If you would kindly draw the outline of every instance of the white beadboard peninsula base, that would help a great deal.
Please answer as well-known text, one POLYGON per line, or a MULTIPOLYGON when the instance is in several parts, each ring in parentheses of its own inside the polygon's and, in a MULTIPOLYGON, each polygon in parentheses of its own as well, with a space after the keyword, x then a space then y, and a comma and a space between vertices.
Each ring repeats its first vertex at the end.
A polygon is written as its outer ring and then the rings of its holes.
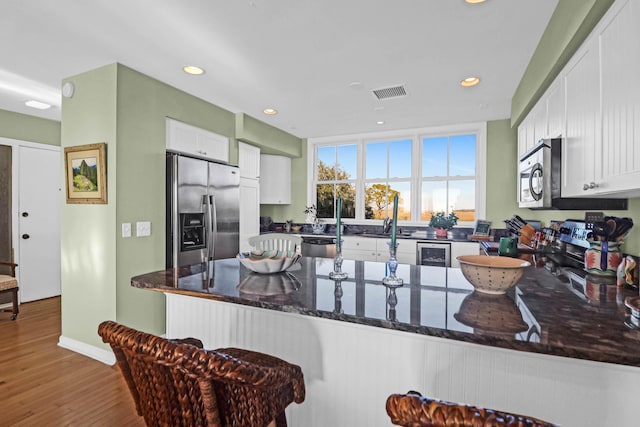
POLYGON ((389 394, 416 390, 427 396, 528 415, 566 426, 631 426, 637 423, 637 401, 640 396, 640 368, 515 351, 295 314, 238 305, 200 298, 167 293, 167 338, 192 337, 202 339, 206 348, 241 347, 274 355, 302 367, 307 388, 306 401, 300 405, 293 404, 286 410, 290 427, 363 426, 391 426, 384 405, 389 394))

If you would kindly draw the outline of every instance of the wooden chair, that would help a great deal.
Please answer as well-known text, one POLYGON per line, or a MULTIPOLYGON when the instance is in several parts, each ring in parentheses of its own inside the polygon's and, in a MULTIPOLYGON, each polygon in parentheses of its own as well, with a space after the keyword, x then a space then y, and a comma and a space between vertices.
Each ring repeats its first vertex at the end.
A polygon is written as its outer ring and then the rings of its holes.
POLYGON ((531 417, 486 409, 427 398, 416 392, 411 391, 405 394, 393 394, 387 399, 386 410, 393 424, 408 427, 480 427, 484 426, 499 427, 558 427, 553 424, 531 417))
POLYGON ((249 244, 256 250, 269 250, 288 251, 297 253, 301 253, 302 237, 298 236, 281 233, 269 233, 251 237, 248 240, 249 244))
MULTIPOLYGON (((10 266, 10 275, 0 274, 0 294, 8 293, 12 293, 12 313, 11 320, 15 320, 19 314, 18 293, 19 288, 18 283, 15 277, 15 269, 18 265, 14 263, 0 261, 0 265, 10 266)), ((5 309, 4 311, 10 311, 5 309)))
POLYGON ((285 408, 292 402, 301 403, 305 397, 305 386, 301 369, 278 358, 261 353, 235 348, 212 350, 203 350, 201 341, 194 339, 170 340, 135 330, 114 322, 108 321, 99 325, 98 332, 104 342, 109 343, 135 402, 137 413, 144 417, 147 426, 242 426, 261 427, 274 425, 280 427, 286 427, 285 408))

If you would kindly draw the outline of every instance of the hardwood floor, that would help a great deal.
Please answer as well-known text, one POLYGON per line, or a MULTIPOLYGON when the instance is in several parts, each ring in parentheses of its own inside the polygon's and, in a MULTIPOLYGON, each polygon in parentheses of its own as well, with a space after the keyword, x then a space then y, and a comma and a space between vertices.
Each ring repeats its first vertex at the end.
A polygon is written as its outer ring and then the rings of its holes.
POLYGON ((60 297, 21 304, 17 321, 10 321, 11 314, 0 312, 0 426, 145 426, 143 419, 136 414, 133 401, 118 369, 57 346, 61 330, 60 297))

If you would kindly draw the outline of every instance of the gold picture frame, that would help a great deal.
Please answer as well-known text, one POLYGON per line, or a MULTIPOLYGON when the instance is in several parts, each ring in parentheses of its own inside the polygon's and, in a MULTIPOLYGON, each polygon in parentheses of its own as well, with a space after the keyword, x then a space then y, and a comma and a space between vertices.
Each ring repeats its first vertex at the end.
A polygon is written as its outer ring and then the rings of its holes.
POLYGON ((98 143, 64 148, 65 156, 66 190, 66 201, 70 204, 107 204, 106 148, 106 143, 98 143))

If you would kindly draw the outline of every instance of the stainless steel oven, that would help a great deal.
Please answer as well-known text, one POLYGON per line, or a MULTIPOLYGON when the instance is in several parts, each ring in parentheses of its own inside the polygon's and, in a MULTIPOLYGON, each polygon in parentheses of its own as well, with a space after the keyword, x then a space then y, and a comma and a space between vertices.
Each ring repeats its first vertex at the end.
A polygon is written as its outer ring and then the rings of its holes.
POLYGON ((451 261, 450 257, 451 251, 451 244, 443 242, 419 242, 417 244, 417 253, 416 264, 419 265, 449 267, 451 266, 451 261))

